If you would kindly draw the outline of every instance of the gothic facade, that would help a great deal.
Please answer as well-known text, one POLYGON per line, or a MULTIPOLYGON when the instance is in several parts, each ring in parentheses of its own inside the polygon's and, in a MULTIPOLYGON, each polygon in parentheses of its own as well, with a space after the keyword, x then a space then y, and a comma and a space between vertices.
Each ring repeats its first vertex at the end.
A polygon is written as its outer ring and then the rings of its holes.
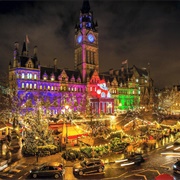
POLYGON ((34 54, 30 56, 28 49, 28 39, 26 38, 22 47, 22 52, 20 52, 19 43, 15 43, 13 60, 9 63, 9 81, 11 89, 17 89, 19 98, 21 99, 21 104, 22 108, 31 110, 38 99, 41 102, 44 112, 50 114, 60 114, 65 105, 66 104, 70 105, 71 109, 75 112, 75 111, 84 113, 87 112, 87 103, 91 107, 91 111, 98 114, 102 113, 113 113, 117 111, 126 110, 149 106, 153 104, 153 83, 148 69, 141 69, 134 66, 130 68, 126 66, 127 60, 124 65, 120 64, 120 69, 115 70, 111 69, 106 72, 99 72, 99 65, 98 28, 98 23, 94 21, 93 13, 90 8, 89 0, 84 0, 80 12, 79 21, 75 26, 75 30, 74 41, 75 45, 74 50, 74 61, 75 69, 71 70, 57 67, 57 59, 54 59, 51 67, 45 67, 41 65, 38 57, 36 45, 34 48, 34 54))

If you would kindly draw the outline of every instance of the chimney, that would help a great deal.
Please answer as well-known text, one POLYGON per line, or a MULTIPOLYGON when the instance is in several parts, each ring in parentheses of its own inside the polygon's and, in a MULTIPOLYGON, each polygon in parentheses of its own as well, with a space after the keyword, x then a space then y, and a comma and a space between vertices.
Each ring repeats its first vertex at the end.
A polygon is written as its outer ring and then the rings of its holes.
POLYGON ((34 46, 34 57, 37 57, 37 46, 34 46))
POLYGON ((113 68, 109 69, 109 74, 112 75, 113 75, 113 69, 111 69, 113 68))
POLYGON ((115 73, 116 76, 120 75, 119 74, 119 70, 116 70, 115 73))

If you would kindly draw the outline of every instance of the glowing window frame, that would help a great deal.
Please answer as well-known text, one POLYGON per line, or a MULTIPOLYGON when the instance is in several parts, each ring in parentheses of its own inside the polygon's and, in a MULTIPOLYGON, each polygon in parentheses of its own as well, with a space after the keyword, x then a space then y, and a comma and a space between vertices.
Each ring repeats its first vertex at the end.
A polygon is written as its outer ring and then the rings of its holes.
POLYGON ((26 78, 29 79, 30 79, 30 75, 31 74, 27 73, 26 78))
POLYGON ((23 79, 25 78, 25 74, 23 72, 21 75, 22 80, 23 79))
POLYGON ((36 81, 37 77, 37 74, 34 74, 34 78, 36 81))

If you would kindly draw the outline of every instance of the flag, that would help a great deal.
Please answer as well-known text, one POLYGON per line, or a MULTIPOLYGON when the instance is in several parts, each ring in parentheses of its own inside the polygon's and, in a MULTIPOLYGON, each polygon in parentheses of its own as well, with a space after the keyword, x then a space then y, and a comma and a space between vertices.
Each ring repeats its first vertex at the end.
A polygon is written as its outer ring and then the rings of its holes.
POLYGON ((30 43, 29 40, 28 35, 26 35, 26 43, 29 44, 30 43))
POLYGON ((122 60, 122 64, 127 64, 128 60, 127 59, 123 61, 122 60))

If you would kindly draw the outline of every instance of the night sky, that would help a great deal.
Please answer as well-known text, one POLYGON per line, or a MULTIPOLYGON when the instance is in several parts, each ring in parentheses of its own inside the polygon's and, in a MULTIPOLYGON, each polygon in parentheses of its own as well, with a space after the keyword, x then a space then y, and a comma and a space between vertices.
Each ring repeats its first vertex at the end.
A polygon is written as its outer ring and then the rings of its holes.
MULTIPOLYGON (((180 22, 180 2, 176 1, 131 1, 109 0, 89 0, 91 9, 94 14, 94 20, 98 22, 99 28, 99 60, 101 72, 107 71, 111 68, 116 69, 120 69, 122 61, 128 59, 128 66, 147 67, 147 64, 150 63, 151 74, 155 87, 163 88, 164 87, 170 87, 174 85, 180 84, 180 22)), ((79 15, 83 0, 74 0, 54 1, 49 1, 4 1, 0 1, 0 61, 1 71, 8 70, 9 61, 13 59, 14 42, 19 42, 21 51, 26 34, 28 34, 30 43, 29 48, 30 54, 33 54, 33 47, 38 46, 38 55, 41 65, 49 65, 53 63, 53 59, 57 58, 59 68, 65 68, 74 69, 74 29, 75 25, 78 21, 79 15)))

